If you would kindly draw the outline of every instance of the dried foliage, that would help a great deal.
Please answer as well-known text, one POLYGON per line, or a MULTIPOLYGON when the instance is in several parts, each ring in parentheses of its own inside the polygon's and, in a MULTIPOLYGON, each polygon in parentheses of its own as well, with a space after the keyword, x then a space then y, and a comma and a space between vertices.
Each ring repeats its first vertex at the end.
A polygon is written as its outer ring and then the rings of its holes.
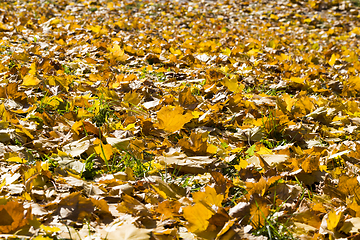
POLYGON ((360 80, 359 73, 360 1, 326 0, 243 1, 229 0, 216 1, 154 0, 133 1, 91 0, 13 0, 0 2, 0 196, 0 236, 39 239, 214 239, 323 239, 354 238, 360 236, 360 141, 360 80))

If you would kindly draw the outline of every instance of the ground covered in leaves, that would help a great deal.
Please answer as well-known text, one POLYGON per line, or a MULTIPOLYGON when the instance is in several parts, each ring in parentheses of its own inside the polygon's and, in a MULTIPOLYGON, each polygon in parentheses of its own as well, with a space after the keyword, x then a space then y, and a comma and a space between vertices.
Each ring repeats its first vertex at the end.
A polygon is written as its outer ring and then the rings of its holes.
POLYGON ((360 235, 360 186, 359 181, 360 137, 360 79, 359 74, 360 2, 337 0, 315 1, 284 0, 276 1, 183 1, 37 0, 0 2, 0 156, 0 237, 15 237, 23 239, 173 239, 323 239, 354 238, 360 235))

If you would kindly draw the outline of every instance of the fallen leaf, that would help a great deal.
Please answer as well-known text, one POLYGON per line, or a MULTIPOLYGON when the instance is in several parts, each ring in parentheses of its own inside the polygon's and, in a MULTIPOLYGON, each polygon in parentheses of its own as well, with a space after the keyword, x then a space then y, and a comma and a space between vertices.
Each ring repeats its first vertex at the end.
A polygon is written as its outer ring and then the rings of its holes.
POLYGON ((146 240, 150 239, 150 234, 151 230, 147 229, 138 228, 136 227, 132 224, 125 224, 123 225, 118 227, 114 230, 107 233, 106 238, 107 239, 112 240, 116 240, 120 239, 125 240, 146 240))
POLYGON ((31 209, 24 209, 23 204, 19 202, 15 201, 10 201, 1 206, 0 204, 0 213, 2 217, 1 216, 0 225, 0 232, 4 234, 10 233, 14 233, 20 230, 29 224, 29 220, 31 220, 31 209))
POLYGON ((181 107, 164 106, 157 114, 158 120, 159 122, 157 126, 161 129, 162 129, 170 133, 172 133, 179 130, 183 127, 185 123, 189 122, 193 117, 191 113, 185 113, 184 115, 184 109, 181 107))
POLYGON ((206 230, 209 224, 209 220, 213 214, 213 212, 206 207, 201 203, 196 203, 196 204, 192 206, 188 206, 183 208, 183 215, 185 219, 189 222, 188 229, 191 232, 202 232, 206 230))

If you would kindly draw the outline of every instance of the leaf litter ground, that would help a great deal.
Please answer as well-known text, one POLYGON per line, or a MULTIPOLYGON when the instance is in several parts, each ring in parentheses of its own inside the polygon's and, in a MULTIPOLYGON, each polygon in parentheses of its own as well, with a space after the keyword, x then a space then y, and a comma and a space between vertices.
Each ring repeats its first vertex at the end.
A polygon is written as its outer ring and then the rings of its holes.
POLYGON ((89 1, 19 1, 0 2, 0 53, 1 57, 0 112, 0 195, 0 236, 9 238, 56 239, 321 239, 356 238, 360 233, 359 127, 360 121, 359 2, 338 0, 314 1, 89 1))

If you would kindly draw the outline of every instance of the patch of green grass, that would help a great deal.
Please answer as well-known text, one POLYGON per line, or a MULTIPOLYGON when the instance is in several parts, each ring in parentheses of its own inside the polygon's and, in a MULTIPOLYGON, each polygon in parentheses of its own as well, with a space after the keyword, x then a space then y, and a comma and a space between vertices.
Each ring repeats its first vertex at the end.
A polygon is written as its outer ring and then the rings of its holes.
MULTIPOLYGON (((292 234, 290 229, 289 228, 288 224, 291 218, 291 216, 283 219, 287 219, 286 220, 284 224, 279 218, 279 215, 277 214, 290 197, 284 201, 281 205, 276 207, 276 193, 275 193, 273 206, 275 206, 275 208, 271 210, 271 212, 266 218, 263 216, 265 220, 265 221, 264 225, 255 227, 252 233, 253 235, 258 236, 266 236, 268 239, 285 240, 295 239, 292 234)), ((255 202, 256 205, 259 209, 259 207, 256 201, 255 202)), ((281 179, 279 182, 282 181, 281 179)))
POLYGON ((242 198, 245 194, 246 196, 247 192, 246 189, 241 187, 234 186, 229 189, 229 196, 228 200, 223 202, 222 206, 225 207, 234 207, 237 203, 237 201, 235 200, 242 198))
POLYGON ((136 158, 135 155, 128 151, 124 151, 122 156, 120 157, 120 161, 114 161, 114 163, 112 166, 121 171, 125 171, 127 167, 128 168, 132 168, 133 172, 136 177, 144 177, 148 171, 149 172, 151 169, 151 165, 147 166, 145 166, 143 160, 136 158))
POLYGON ((11 60, 8 66, 9 70, 10 70, 17 65, 15 61, 11 60))
POLYGON ((87 109, 90 112, 95 113, 95 115, 92 119, 93 124, 94 123, 99 127, 107 123, 108 119, 115 116, 114 113, 115 112, 112 107, 113 107, 113 103, 109 101, 105 100, 103 96, 100 96, 99 99, 99 104, 97 107, 95 104, 91 107, 87 109))
POLYGON ((68 75, 73 74, 73 73, 72 69, 68 66, 66 65, 62 65, 64 70, 64 73, 68 75))
POLYGON ((360 7, 360 0, 350 0, 350 1, 354 6, 359 7, 360 7))
POLYGON ((255 229, 252 233, 253 235, 258 236, 263 235, 261 236, 265 236, 270 240, 274 239, 279 240, 284 240, 295 239, 292 235, 290 230, 286 224, 281 223, 278 219, 274 214, 270 214, 265 220, 265 225, 255 229))
POLYGON ((141 79, 142 79, 146 78, 147 74, 152 76, 156 77, 156 79, 160 82, 164 82, 166 79, 166 77, 164 73, 162 72, 154 72, 156 71, 150 72, 146 71, 146 69, 144 68, 141 73, 139 77, 141 79))
POLYGON ((109 117, 113 114, 113 110, 109 107, 105 107, 100 109, 97 115, 92 118, 92 122, 93 122, 99 127, 103 125, 103 124, 107 122, 108 117, 109 117))
POLYGON ((266 139, 270 138, 280 142, 284 140, 285 139, 284 135, 285 127, 285 123, 279 123, 279 120, 276 114, 276 110, 268 109, 267 114, 262 114, 262 121, 263 129, 265 129, 266 135, 266 139))
POLYGON ((94 12, 98 10, 98 8, 96 7, 91 7, 90 6, 89 11, 94 12))
POLYGON ((92 180, 95 176, 97 173, 97 172, 94 168, 94 163, 93 161, 97 154, 93 153, 85 160, 85 168, 83 172, 81 173, 81 177, 87 180, 92 180))

